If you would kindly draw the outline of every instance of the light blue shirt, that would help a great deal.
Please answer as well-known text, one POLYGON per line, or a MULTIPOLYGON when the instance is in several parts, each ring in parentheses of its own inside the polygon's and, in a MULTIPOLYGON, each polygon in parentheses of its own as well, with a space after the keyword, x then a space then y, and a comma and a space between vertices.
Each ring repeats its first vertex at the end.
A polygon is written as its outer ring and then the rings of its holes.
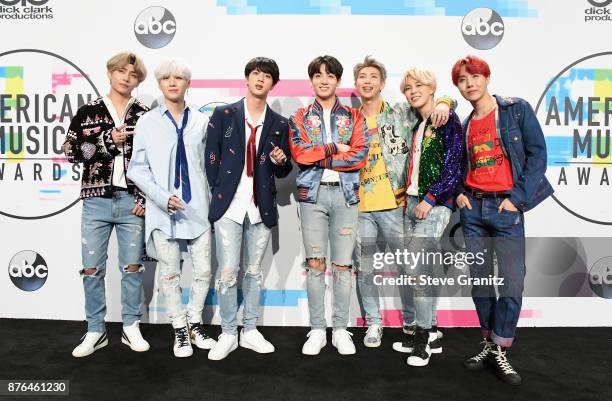
MULTIPOLYGON (((181 198, 181 188, 174 188, 175 160, 178 140, 175 127, 171 121, 164 113, 168 110, 165 101, 161 99, 158 107, 149 111, 138 120, 134 133, 134 147, 127 174, 129 179, 133 181, 146 196, 145 232, 147 255, 155 259, 156 255, 151 233, 158 228, 170 239, 195 239, 211 228, 208 220, 209 200, 209 190, 204 167, 204 151, 208 118, 194 107, 185 107, 189 109, 188 121, 183 135, 188 164, 190 185, 192 198, 184 210, 178 210, 175 215, 170 215, 167 210, 168 201, 173 194, 181 198)), ((178 121, 182 121, 182 113, 178 121)))

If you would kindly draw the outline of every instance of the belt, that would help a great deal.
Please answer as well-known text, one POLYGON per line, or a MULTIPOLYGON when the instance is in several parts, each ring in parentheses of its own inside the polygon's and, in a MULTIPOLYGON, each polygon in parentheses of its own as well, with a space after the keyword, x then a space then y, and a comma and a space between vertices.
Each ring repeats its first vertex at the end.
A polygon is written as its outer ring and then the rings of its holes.
POLYGON ((483 199, 487 198, 494 199, 503 199, 510 198, 511 194, 510 193, 505 191, 499 192, 484 192, 476 189, 468 188, 466 192, 470 194, 472 196, 477 199, 483 199))
POLYGON ((320 182, 320 185, 327 186, 340 186, 340 182, 336 181, 334 182, 320 182))

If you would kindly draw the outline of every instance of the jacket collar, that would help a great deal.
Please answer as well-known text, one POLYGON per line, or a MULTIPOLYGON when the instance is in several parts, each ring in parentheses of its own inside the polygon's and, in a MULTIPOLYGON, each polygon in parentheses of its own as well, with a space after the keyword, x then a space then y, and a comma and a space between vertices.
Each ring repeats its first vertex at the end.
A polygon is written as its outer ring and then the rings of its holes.
MULTIPOLYGON (((339 109, 343 107, 339 100, 339 99, 336 95, 335 102, 335 103, 331 110, 332 114, 337 112, 339 109)), ((315 100, 312 107, 317 113, 323 113, 323 108, 321 104, 319 103, 317 99, 315 99, 315 100)))

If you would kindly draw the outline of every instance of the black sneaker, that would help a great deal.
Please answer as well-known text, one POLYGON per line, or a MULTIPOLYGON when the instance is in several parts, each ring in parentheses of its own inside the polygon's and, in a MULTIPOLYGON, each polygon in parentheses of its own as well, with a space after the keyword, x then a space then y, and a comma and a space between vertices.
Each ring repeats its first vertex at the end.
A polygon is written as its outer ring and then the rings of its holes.
POLYGON ((522 383, 522 379, 518 372, 511 366, 507 358, 506 352, 506 348, 496 345, 491 351, 487 359, 488 364, 493 368, 497 376, 503 381, 509 384, 517 386, 522 383))
POLYGON ((416 324, 412 324, 408 325, 404 324, 403 327, 403 333, 411 336, 414 334, 416 328, 416 324))
POLYGON ((429 332, 423 328, 417 327, 415 331, 414 338, 414 346, 411 354, 407 359, 407 364, 411 366, 415 366, 419 367, 426 366, 429 362, 430 357, 431 353, 429 343, 428 344, 429 336, 429 332))
POLYGON ((411 353, 413 349, 414 345, 414 334, 410 335, 408 335, 404 336, 406 340, 399 342, 394 342, 392 346, 393 349, 398 352, 403 353, 411 353))
POLYGON ((434 326, 429 332, 429 346, 432 354, 441 354, 442 352, 442 346, 441 337, 439 337, 437 333, 439 333, 436 327, 434 326))
POLYGON ((463 363, 463 365, 466 369, 475 371, 476 370, 481 370, 484 366, 484 362, 492 350, 495 345, 490 339, 484 338, 481 344, 483 344, 483 349, 477 354, 467 359, 463 363))

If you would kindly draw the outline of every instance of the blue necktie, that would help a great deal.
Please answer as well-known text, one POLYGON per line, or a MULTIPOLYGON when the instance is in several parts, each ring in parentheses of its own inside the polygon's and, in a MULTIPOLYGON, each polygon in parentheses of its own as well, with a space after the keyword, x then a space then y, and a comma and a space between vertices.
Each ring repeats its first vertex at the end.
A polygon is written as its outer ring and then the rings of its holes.
POLYGON ((181 128, 179 128, 168 109, 165 113, 176 128, 178 141, 175 162, 175 172, 174 187, 178 189, 180 185, 182 189, 182 200, 187 204, 191 199, 191 193, 188 166, 183 136, 183 132, 187 124, 189 108, 186 108, 183 114, 181 128))

